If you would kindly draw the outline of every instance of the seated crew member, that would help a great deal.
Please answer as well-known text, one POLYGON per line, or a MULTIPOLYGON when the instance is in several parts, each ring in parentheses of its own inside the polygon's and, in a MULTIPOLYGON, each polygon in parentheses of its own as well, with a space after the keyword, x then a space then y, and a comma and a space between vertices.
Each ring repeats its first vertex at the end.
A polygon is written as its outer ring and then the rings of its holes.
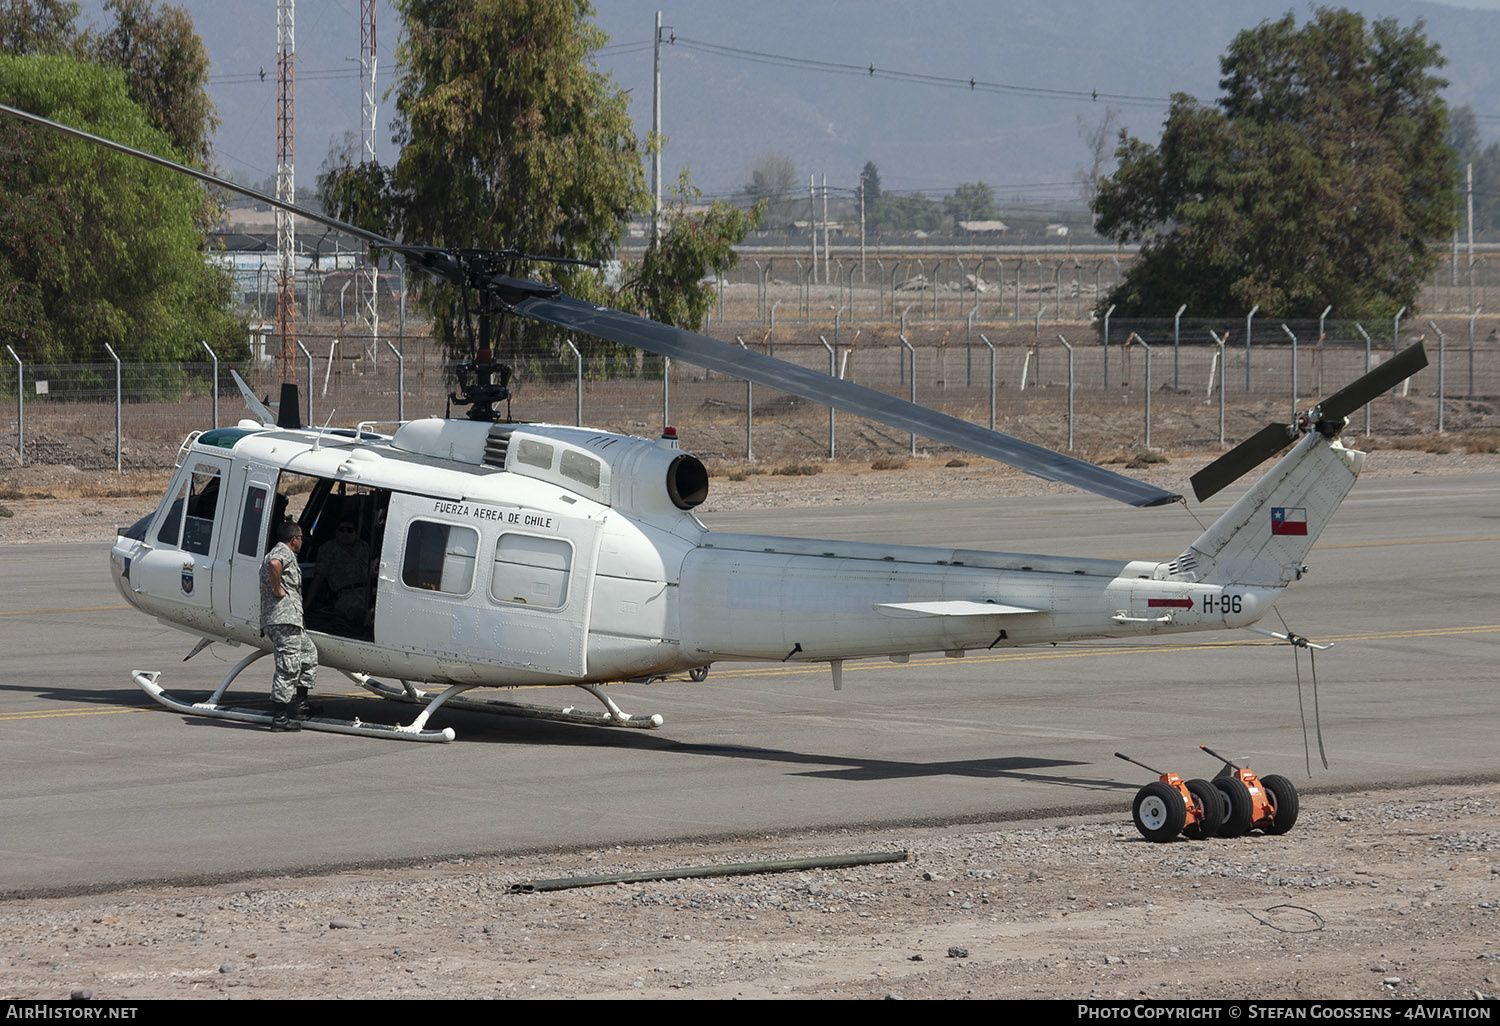
POLYGON ((327 602, 352 628, 364 627, 367 613, 367 591, 370 569, 370 553, 368 544, 358 537, 355 521, 341 518, 334 539, 321 545, 317 554, 317 571, 309 591, 309 606, 316 604, 325 586, 328 593, 327 602))

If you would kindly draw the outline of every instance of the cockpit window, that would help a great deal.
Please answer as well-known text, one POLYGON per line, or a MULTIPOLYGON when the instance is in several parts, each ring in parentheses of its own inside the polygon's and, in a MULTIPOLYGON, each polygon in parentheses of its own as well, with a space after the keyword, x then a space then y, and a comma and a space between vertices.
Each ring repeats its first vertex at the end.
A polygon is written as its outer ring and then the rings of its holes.
POLYGON ((218 471, 209 464, 199 464, 174 497, 157 533, 157 542, 163 546, 178 548, 199 555, 206 555, 211 551, 214 523, 218 507, 220 479, 218 471), (183 515, 184 508, 186 512, 185 523, 183 515))

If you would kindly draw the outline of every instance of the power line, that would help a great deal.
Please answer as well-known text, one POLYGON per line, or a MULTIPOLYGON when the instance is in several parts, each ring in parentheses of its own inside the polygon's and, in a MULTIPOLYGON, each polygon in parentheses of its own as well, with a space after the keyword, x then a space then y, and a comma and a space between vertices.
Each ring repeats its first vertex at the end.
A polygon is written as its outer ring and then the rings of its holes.
POLYGON ((974 77, 964 78, 903 71, 880 67, 873 63, 858 65, 797 57, 735 47, 674 35, 669 42, 693 51, 752 62, 846 76, 857 76, 1003 95, 1018 95, 1043 99, 1104 101, 1125 105, 1162 107, 1170 103, 1167 98, 1103 92, 1096 90, 1068 90, 986 81, 974 77))

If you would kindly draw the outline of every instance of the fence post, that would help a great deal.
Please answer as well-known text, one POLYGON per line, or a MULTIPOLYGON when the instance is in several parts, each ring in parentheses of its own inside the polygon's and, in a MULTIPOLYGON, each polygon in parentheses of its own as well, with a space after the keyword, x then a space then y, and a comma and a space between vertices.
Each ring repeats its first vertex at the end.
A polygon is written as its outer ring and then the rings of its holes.
POLYGON ((1151 346, 1136 333, 1132 333, 1131 338, 1142 346, 1146 351, 1145 366, 1145 402, 1144 406, 1145 428, 1145 434, 1144 445, 1148 450, 1151 446, 1151 404, 1152 382, 1151 365, 1152 367, 1151 346))
MULTIPOLYGON (((835 408, 829 405, 829 459, 833 461, 836 457, 835 408)), ((836 348, 828 342, 826 338, 820 335, 819 339, 828 352, 830 361, 829 366, 829 377, 837 377, 837 369, 836 348)))
POLYGON ((575 425, 581 427, 582 423, 583 370, 583 359, 580 351, 571 339, 564 339, 565 343, 573 353, 575 357, 576 383, 576 402, 575 425))
POLYGON ((1320 317, 1319 335, 1314 355, 1314 371, 1315 379, 1313 395, 1324 396, 1324 369, 1326 361, 1325 351, 1326 337, 1326 319, 1332 308, 1331 304, 1326 306, 1320 317))
MULTIPOLYGON (((909 303, 903 310, 900 317, 900 335, 903 345, 905 345, 906 324, 907 314, 913 304, 909 303)), ((904 384, 906 379, 906 373, 905 352, 899 354, 898 367, 898 383, 904 384)), ((913 362, 912 370, 913 378, 915 373, 915 367, 913 362)))
POLYGON ((305 358, 307 367, 307 391, 306 410, 307 414, 306 425, 310 427, 314 424, 313 417, 312 394, 313 390, 312 380, 312 358, 310 353, 298 338, 296 345, 302 352, 305 358))
POLYGON ((1253 318, 1258 311, 1260 304, 1255 304, 1246 318, 1245 369, 1245 394, 1249 394, 1251 390, 1251 359, 1252 325, 1253 318))
POLYGON ((776 321, 776 310, 783 300, 777 299, 771 308, 769 322, 769 332, 768 336, 769 344, 768 355, 774 357, 775 329, 776 321))
POLYGON ((21 360, 14 351, 7 343, 6 348, 11 357, 16 362, 17 370, 18 431, 17 438, 18 464, 24 466, 24 391, 23 387, 24 373, 24 367, 21 360))
POLYGON ((1068 425, 1068 433, 1067 450, 1072 451, 1074 444, 1074 349, 1060 333, 1058 339, 1067 351, 1068 375, 1068 411, 1067 415, 1068 425))
POLYGON ((1110 318, 1117 305, 1112 303, 1104 315, 1104 328, 1103 341, 1104 345, 1103 380, 1103 388, 1106 392, 1109 387, 1109 330, 1110 318))
POLYGON ((219 426, 218 374, 218 363, 217 356, 204 340, 200 340, 200 343, 210 356, 213 365, 212 376, 212 393, 213 425, 216 430, 219 426))
MULTIPOLYGON (((1357 321, 1355 326, 1365 341, 1365 350, 1364 373, 1369 373, 1371 365, 1372 353, 1372 340, 1361 324, 1357 321)), ((1365 405, 1365 422, 1364 435, 1369 436, 1371 432, 1371 410, 1373 405, 1374 397, 1365 405)))
POLYGON ((1468 371, 1468 385, 1466 395, 1469 399, 1473 399, 1474 361, 1474 331, 1475 321, 1483 308, 1477 306, 1469 321, 1468 371))
POLYGON ((122 365, 119 357, 108 343, 104 343, 104 347, 116 364, 115 386, 116 428, 116 470, 118 474, 122 471, 122 365))
MULTIPOLYGON (((973 320, 979 308, 977 299, 967 318, 966 341, 966 387, 972 387, 972 350, 973 320)), ((977 296, 977 283, 978 275, 976 270, 976 298, 977 296)))
POLYGON ((1290 423, 1296 424, 1298 415, 1298 384, 1297 375, 1298 341, 1297 336, 1282 322, 1281 327, 1283 331, 1291 340, 1292 345, 1291 356, 1291 389, 1292 407, 1290 423))
MULTIPOLYGON (((915 405, 917 400, 916 393, 916 373, 915 360, 916 354, 915 349, 907 339, 903 331, 900 339, 902 346, 910 353, 911 365, 911 372, 909 380, 909 401, 915 405)), ((916 436, 913 431, 910 436, 910 452, 913 457, 917 456, 916 447, 916 436)))
POLYGON ((401 351, 387 339, 386 343, 398 360, 398 421, 405 421, 404 412, 404 357, 401 351))
POLYGON ((989 378, 989 427, 991 431, 995 431, 996 417, 996 346, 988 340, 986 335, 981 333, 980 338, 988 348, 990 357, 989 378))
MULTIPOLYGON (((1226 378, 1224 362, 1225 347, 1228 339, 1228 331, 1222 339, 1210 328, 1209 333, 1217 347, 1216 360, 1218 369, 1219 387, 1219 443, 1222 447, 1225 443, 1225 390, 1226 378)), ((1210 395, 1213 388, 1213 375, 1211 371, 1209 387, 1210 395)))
MULTIPOLYGON (((745 448, 747 460, 753 460, 753 383, 746 378, 746 423, 745 448)), ((748 346, 740 336, 736 336, 736 342, 743 348, 748 350, 748 346)))
POLYGON ((1186 308, 1186 304, 1181 304, 1174 317, 1174 344, 1173 385, 1174 393, 1180 390, 1179 370, 1180 366, 1180 319, 1186 308))
POLYGON ((1438 336, 1439 341, 1438 360, 1438 409, 1437 430, 1440 434, 1444 432, 1445 366, 1445 337, 1434 321, 1429 320, 1429 325, 1438 336))

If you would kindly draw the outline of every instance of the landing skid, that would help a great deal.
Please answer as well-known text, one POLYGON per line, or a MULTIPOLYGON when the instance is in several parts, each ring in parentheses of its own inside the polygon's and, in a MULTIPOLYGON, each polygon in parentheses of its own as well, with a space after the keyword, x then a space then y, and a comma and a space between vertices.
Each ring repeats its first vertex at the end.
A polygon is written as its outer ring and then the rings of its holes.
MULTIPOLYGON (((588 713, 569 706, 561 710, 495 699, 456 698, 456 691, 467 688, 451 688, 444 694, 455 693, 443 703, 452 708, 508 716, 543 719, 574 724, 650 729, 662 726, 664 722, 662 715, 634 716, 625 712, 595 684, 577 684, 576 686, 590 693, 605 706, 605 712, 588 713)), ((362 674, 343 671, 355 683, 375 695, 385 699, 416 704, 441 701, 442 695, 434 699, 433 693, 416 687, 404 679, 399 688, 362 674)))
MULTIPOLYGON (((268 652, 256 651, 244 658, 233 668, 208 700, 195 703, 178 700, 166 692, 157 682, 160 674, 154 671, 132 671, 132 678, 138 686, 161 705, 179 714, 237 721, 269 727, 273 720, 272 712, 221 704, 223 694, 237 675, 268 652)), ((366 723, 357 719, 352 721, 315 717, 300 721, 302 729, 359 736, 430 742, 451 742, 456 736, 452 729, 432 730, 424 729, 429 714, 442 702, 439 696, 408 726, 366 723)))

